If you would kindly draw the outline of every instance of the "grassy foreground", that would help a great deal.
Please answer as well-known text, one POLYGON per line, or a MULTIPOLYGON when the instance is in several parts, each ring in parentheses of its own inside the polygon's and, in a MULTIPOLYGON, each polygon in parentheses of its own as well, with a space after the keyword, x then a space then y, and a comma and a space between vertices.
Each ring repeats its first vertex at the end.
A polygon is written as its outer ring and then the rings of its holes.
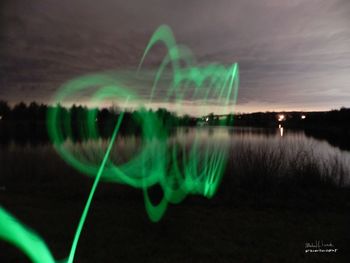
MULTIPOLYGON (((323 164, 314 156, 305 152, 302 147, 290 154, 283 148, 252 147, 241 144, 231 156, 222 183, 216 196, 210 200, 195 196, 189 197, 179 205, 170 206, 161 222, 156 224, 150 222, 144 209, 141 191, 122 185, 102 183, 99 187, 84 229, 78 248, 75 262, 248 262, 349 262, 350 256, 349 246, 350 242, 350 192, 345 183, 348 172, 336 158, 323 164), (305 254, 305 243, 317 240, 333 243, 339 252, 326 254, 305 254)), ((62 259, 67 256, 81 212, 93 180, 80 174, 65 164, 48 145, 35 151, 14 148, 0 155, 1 163, 1 180, 0 203, 23 222, 32 228, 42 236, 57 259, 62 259)), ((0 241, 0 262, 28 262, 26 258, 15 248, 0 241)))

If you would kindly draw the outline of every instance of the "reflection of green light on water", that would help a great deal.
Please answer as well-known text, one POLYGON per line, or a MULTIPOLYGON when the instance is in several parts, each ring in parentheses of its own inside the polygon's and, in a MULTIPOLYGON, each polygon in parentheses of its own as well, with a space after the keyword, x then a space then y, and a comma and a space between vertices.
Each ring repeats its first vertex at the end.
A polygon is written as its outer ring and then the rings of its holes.
MULTIPOLYGON (((143 141, 141 149, 135 157, 121 164, 115 164, 110 157, 111 150, 123 120, 123 113, 120 114, 106 152, 99 151, 92 159, 84 159, 81 153, 71 151, 64 142, 66 137, 72 137, 71 116, 60 107, 53 107, 48 114, 48 129, 50 137, 56 150, 66 162, 81 172, 95 179, 76 231, 70 253, 67 262, 72 263, 82 229, 85 221, 96 189, 100 180, 121 183, 142 189, 144 196, 145 208, 150 219, 154 222, 159 221, 164 214, 169 203, 175 204, 180 202, 189 194, 201 195, 211 198, 217 190, 222 177, 227 159, 227 144, 202 144, 200 136, 196 135, 189 149, 184 145, 169 143, 167 133, 157 115, 152 112, 144 110, 141 104, 136 117, 142 129, 142 137, 143 141), (163 197, 157 205, 152 202, 147 189, 157 184, 163 189, 163 197)), ((168 51, 155 74, 149 102, 157 95, 158 84, 167 68, 171 67, 172 75, 172 80, 169 84, 166 95, 163 99, 166 103, 171 101, 180 108, 186 100, 202 101, 203 107, 210 109, 210 101, 214 100, 231 111, 237 99, 239 70, 237 64, 227 67, 217 64, 211 64, 204 67, 195 67, 195 60, 190 51, 186 47, 177 45, 170 28, 162 25, 153 35, 146 48, 137 72, 142 71, 142 66, 148 54, 156 44, 161 43, 165 45, 168 51)), ((91 98, 91 103, 98 104, 107 99, 120 100, 136 103, 140 101, 138 95, 125 88, 116 77, 106 74, 95 74, 74 79, 63 85, 57 93, 54 100, 58 103, 64 103, 68 98, 85 91, 90 90, 95 91, 91 98)), ((0 210, 0 237, 14 244, 30 257, 33 262, 54 262, 50 253, 43 241, 24 227, 3 210, 0 210)), ((82 137, 99 138, 96 116, 97 111, 89 111, 79 130, 82 137)))

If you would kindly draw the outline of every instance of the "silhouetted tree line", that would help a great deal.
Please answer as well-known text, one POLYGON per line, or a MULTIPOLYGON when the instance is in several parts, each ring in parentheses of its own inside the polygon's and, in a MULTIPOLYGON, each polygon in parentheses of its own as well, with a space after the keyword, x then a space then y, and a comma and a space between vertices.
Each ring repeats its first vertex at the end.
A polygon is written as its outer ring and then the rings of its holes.
MULTIPOLYGON (((281 125, 283 128, 304 130, 306 136, 311 136, 317 139, 326 140, 332 145, 340 148, 344 150, 350 150, 350 109, 344 107, 338 110, 334 110, 323 112, 260 112, 241 114, 215 115, 212 113, 199 119, 199 125, 218 126, 238 126, 255 127, 272 128, 271 131, 272 131, 281 125), (283 119, 279 120, 281 115, 283 115, 283 119)), ((273 135, 276 132, 272 132, 273 135)))
POLYGON ((321 128, 330 127, 349 128, 350 124, 350 109, 346 108, 342 108, 339 110, 334 110, 323 112, 260 112, 244 114, 239 114, 233 115, 231 114, 227 115, 226 121, 226 125, 231 126, 241 126, 264 127, 276 127, 276 125, 281 124, 285 127, 292 128, 303 128, 308 127, 321 128), (279 121, 278 118, 280 115, 284 115, 285 119, 283 121, 279 121))
MULTIPOLYGON (((35 102, 28 104, 21 102, 12 107, 5 101, 0 101, 0 141, 4 143, 13 140, 19 141, 24 143, 28 141, 32 143, 39 143, 44 141, 48 141, 47 124, 47 114, 50 109, 58 108, 60 113, 61 119, 66 119, 69 115, 71 130, 71 134, 65 134, 75 140, 81 140, 88 139, 90 135, 86 132, 87 128, 87 118, 91 111, 96 111, 96 124, 98 128, 98 133, 100 137, 107 138, 111 135, 118 119, 122 112, 115 107, 98 109, 99 108, 89 108, 79 105, 72 105, 69 109, 60 105, 50 106, 43 104, 39 104, 35 102)), ((160 126, 165 133, 171 133, 173 129, 178 126, 195 126, 198 120, 188 115, 179 117, 174 113, 162 108, 155 110, 147 110, 149 115, 154 115, 158 121, 160 126)), ((142 115, 137 111, 124 111, 122 123, 120 127, 120 134, 141 134, 141 129, 142 115)))
POLYGON ((305 133, 306 136, 311 136, 317 139, 325 140, 331 144, 344 150, 350 150, 350 108, 344 108, 344 107, 338 110, 334 110, 323 112, 271 112, 261 113, 263 112, 256 113, 232 115, 228 115, 227 120, 227 125, 232 126, 246 126, 259 127, 276 128, 279 124, 285 128, 294 129, 302 129, 305 133), (285 119, 279 121, 279 115, 283 115, 285 119))
POLYGON ((308 118, 305 119, 304 130, 306 135, 314 137, 314 138, 328 141, 331 145, 336 146, 344 150, 350 150, 350 108, 342 108, 339 110, 334 110, 327 112, 322 112, 310 113, 308 118))
MULTIPOLYGON (((308 135, 326 140, 337 146, 341 145, 350 150, 350 141, 348 147, 344 144, 348 139, 350 135, 350 108, 345 108, 324 112, 262 112, 243 114, 216 115, 212 113, 206 116, 199 118, 195 118, 188 115, 178 116, 174 113, 162 108, 156 110, 148 110, 149 114, 153 114, 160 122, 161 130, 167 134, 171 133, 175 127, 182 126, 194 126, 198 125, 219 126, 236 126, 269 127, 276 128, 280 124, 286 128, 304 129, 307 136, 308 135), (277 117, 282 114, 286 117, 283 121, 279 121, 277 117), (306 118, 300 118, 303 114, 306 118)), ((69 108, 64 107, 60 105, 50 106, 33 102, 28 104, 21 102, 12 107, 5 101, 0 101, 0 142, 7 142, 11 140, 22 142, 40 143, 38 142, 48 141, 47 124, 47 112, 54 107, 59 108, 61 116, 70 116, 70 125, 73 132, 65 137, 70 137, 74 140, 83 140, 92 136, 86 132, 87 128, 87 116, 92 111, 96 111, 96 119, 99 136, 103 138, 108 138, 112 133, 117 120, 121 113, 119 109, 115 108, 92 109, 79 105, 74 105, 69 108)), ((142 120, 138 111, 124 111, 122 124, 120 128, 120 135, 141 134, 141 124, 142 120)))
POLYGON ((232 115, 228 115, 227 122, 228 126, 241 126, 260 127, 275 127, 277 122, 276 117, 276 113, 272 112, 255 112, 257 113, 242 114, 232 115))

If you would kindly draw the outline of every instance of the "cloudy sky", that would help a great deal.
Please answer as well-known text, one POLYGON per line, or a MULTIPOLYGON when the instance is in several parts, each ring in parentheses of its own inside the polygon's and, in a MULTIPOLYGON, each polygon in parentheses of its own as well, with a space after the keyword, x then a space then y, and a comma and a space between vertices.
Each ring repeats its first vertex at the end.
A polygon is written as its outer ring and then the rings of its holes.
MULTIPOLYGON (((154 30, 161 24, 168 24, 172 29, 178 43, 188 46, 192 51, 201 65, 212 62, 217 62, 226 65, 236 62, 240 64, 240 86, 236 110, 244 112, 274 110, 326 110, 343 106, 350 107, 350 0, 231 0, 223 1, 201 0, 146 0, 30 0, 2 0, 1 6, 0 43, 0 98, 14 103, 20 101, 36 101, 50 103, 53 95, 62 83, 82 75, 112 70, 116 72, 133 72, 139 63, 144 50, 154 30)), ((139 94, 149 94, 150 87, 130 80, 128 88, 133 89, 139 94)), ((164 104, 160 95, 156 100, 157 105, 170 106, 164 104)), ((218 104, 212 110, 218 112, 223 111, 218 104)), ((193 106, 189 100, 186 110, 191 110, 193 106)), ((152 65, 157 64, 156 56, 152 65)))

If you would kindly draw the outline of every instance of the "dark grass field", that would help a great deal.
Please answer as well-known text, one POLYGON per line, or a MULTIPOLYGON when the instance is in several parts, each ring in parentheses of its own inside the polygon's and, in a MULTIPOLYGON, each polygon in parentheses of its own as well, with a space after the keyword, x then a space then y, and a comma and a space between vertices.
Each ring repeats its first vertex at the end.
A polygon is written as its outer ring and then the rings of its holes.
MULTIPOLYGON (((113 193, 107 194, 98 193, 93 204, 80 241, 75 262, 348 262, 350 255, 349 247, 350 235, 349 221, 350 217, 349 211, 339 211, 320 207, 312 209, 287 209, 270 206, 234 205, 221 204, 214 199, 209 201, 198 198, 192 198, 179 205, 169 207, 164 218, 158 223, 151 223, 147 217, 143 205, 141 196, 136 190, 129 193, 124 199, 113 193), (322 254, 304 254, 305 243, 320 240, 333 243, 338 249, 338 253, 322 254)), ((67 256, 84 202, 83 197, 67 198, 53 194, 48 197, 44 195, 15 194, 2 197, 2 204, 19 218, 39 233, 45 239, 55 258, 61 259, 67 256)), ((7 244, 1 242, 1 262, 29 262, 20 252, 7 244)), ((111 192, 121 187, 108 187, 111 192)))
MULTIPOLYGON (((281 153, 261 152, 254 154, 248 150, 241 152, 239 161, 229 161, 222 183, 217 194, 212 200, 199 196, 190 196, 180 205, 170 205, 160 223, 152 223, 148 218, 145 210, 141 191, 124 185, 101 183, 98 188, 78 246, 75 262, 257 262, 350 262, 350 189, 343 184, 343 177, 347 175, 345 170, 335 161, 328 169, 315 163, 313 158, 304 156, 296 163, 289 166, 280 159, 281 153), (325 253, 305 254, 305 243, 312 243, 316 241, 330 242, 339 250, 335 253, 325 253), (337 180, 329 180, 332 175, 337 180)), ((45 240, 56 260, 67 258, 78 222, 93 181, 69 167, 49 146, 34 152, 30 150, 18 152, 13 148, 9 153, 1 155, 1 181, 0 204, 25 224, 36 231, 45 240)), ((30 262, 19 250, 4 242, 0 242, 0 262, 30 262)))

